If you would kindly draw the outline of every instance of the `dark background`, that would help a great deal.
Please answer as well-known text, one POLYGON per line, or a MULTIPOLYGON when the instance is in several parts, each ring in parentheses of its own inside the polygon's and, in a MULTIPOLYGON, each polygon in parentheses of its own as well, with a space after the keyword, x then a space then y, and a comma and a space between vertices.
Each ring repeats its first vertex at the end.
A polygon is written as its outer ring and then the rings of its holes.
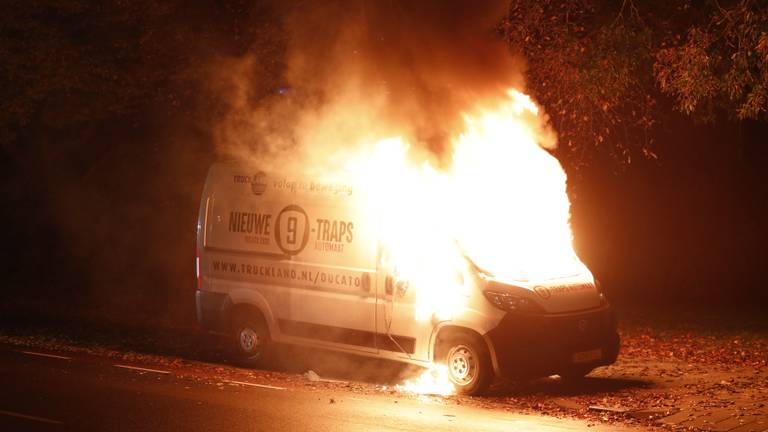
MULTIPOLYGON (((251 90, 250 98, 278 97, 283 66, 279 59, 286 42, 274 8, 258 3, 216 2, 187 5, 138 1, 126 6, 115 2, 10 2, 0 21, 2 36, 0 191, 2 313, 79 316, 174 326, 194 326, 195 228, 200 195, 207 168, 220 154, 212 126, 227 108, 227 102, 206 89, 212 69, 244 54, 256 54, 252 73, 260 78, 251 90)), ((610 298, 619 304, 672 305, 681 309, 767 305, 768 181, 765 170, 768 159, 766 124, 750 121, 698 122, 681 114, 669 114, 654 132, 656 158, 619 161, 598 152, 586 163, 564 150, 556 153, 568 172, 573 226, 578 253, 607 288, 610 298)))
POLYGON ((660 134, 660 161, 638 161, 616 174, 597 167, 587 169, 583 176, 571 181, 572 221, 577 249, 585 261, 607 286, 613 299, 628 305, 634 303, 684 309, 700 307, 715 309, 765 305, 768 298, 765 291, 768 281, 764 269, 766 261, 768 186, 765 168, 768 158, 765 124, 749 121, 715 125, 702 125, 674 115, 669 121, 669 132, 660 134))

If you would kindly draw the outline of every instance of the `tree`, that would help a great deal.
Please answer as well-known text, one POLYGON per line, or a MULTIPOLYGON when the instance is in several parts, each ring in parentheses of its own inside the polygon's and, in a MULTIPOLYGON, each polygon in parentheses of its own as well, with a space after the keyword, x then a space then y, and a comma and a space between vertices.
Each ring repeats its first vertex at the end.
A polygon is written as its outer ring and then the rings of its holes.
MULTIPOLYGON (((659 86, 665 94, 675 97, 677 109, 688 114, 698 113, 708 119, 714 118, 718 109, 722 108, 738 119, 768 119, 768 8, 765 3, 751 0, 741 0, 727 9, 716 2, 710 5, 711 12, 704 22, 693 26, 688 30, 684 41, 667 48, 662 47, 655 54, 654 72, 659 86)), ((675 41, 683 39, 677 35, 675 41)))
POLYGON ((206 68, 215 63, 217 57, 238 56, 275 38, 263 33, 274 31, 267 2, 250 2, 230 1, 191 3, 177 0, 94 1, 82 0, 49 0, 35 1, 11 0, 4 3, 0 21, 0 111, 0 156, 29 146, 35 138, 22 136, 43 129, 49 130, 74 129, 79 135, 85 129, 112 121, 124 121, 134 115, 149 117, 146 112, 188 115, 198 108, 200 82, 205 80, 206 68))
MULTIPOLYGON (((3 245, 18 252, 0 266, 10 283, 26 284, 27 289, 15 290, 13 296, 35 300, 28 304, 52 304, 65 297, 69 308, 81 303, 115 313, 134 313, 157 319, 163 312, 184 314, 187 319, 193 318, 188 289, 192 281, 187 268, 193 249, 194 225, 200 182, 212 158, 213 147, 206 129, 226 104, 201 84, 209 84, 212 69, 226 69, 228 58, 236 58, 255 49, 281 51, 269 2, 148 0, 50 0, 30 1, 8 0, 0 17, 0 166, 0 192, 4 199, 0 221, 7 228, 0 236, 3 245)), ((280 63, 263 60, 255 72, 267 71, 265 82, 279 71, 280 63)))
POLYGON ((511 0, 508 16, 502 21, 500 29, 512 49, 528 59, 527 81, 530 93, 544 106, 560 136, 561 150, 577 163, 596 153, 606 153, 623 162, 629 162, 636 155, 655 159, 653 135, 656 128, 674 109, 699 119, 712 120, 717 116, 736 118, 766 118, 768 63, 768 9, 762 1, 741 0, 724 4, 713 1, 698 2, 691 0, 664 1, 552 0, 511 0))
POLYGON ((155 67, 155 75, 138 77, 136 73, 149 59, 156 58, 148 49, 156 46, 149 31, 149 24, 173 13, 173 9, 147 0, 130 5, 119 2, 89 2, 73 0, 51 0, 39 2, 11 1, 5 5, 5 12, 0 19, 0 28, 3 36, 0 43, 0 55, 4 59, 0 79, 3 83, 0 116, 0 141, 8 152, 12 151, 11 144, 19 144, 19 134, 39 130, 44 124, 56 128, 79 124, 94 124, 111 116, 120 116, 137 109, 141 102, 154 96, 149 93, 164 86, 154 80, 159 76, 171 76, 166 68, 155 67))

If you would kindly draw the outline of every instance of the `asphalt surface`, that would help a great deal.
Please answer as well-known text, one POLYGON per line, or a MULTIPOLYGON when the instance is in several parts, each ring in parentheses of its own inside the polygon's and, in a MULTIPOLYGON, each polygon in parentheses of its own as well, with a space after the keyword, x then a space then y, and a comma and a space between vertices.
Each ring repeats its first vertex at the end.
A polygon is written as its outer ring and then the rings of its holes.
POLYGON ((202 382, 174 371, 133 363, 122 363, 106 358, 79 357, 66 353, 27 350, 10 346, 0 346, 0 431, 145 431, 149 430, 220 431, 366 430, 431 431, 466 430, 513 431, 534 431, 627 430, 613 426, 599 426, 582 421, 436 403, 426 399, 401 398, 341 391, 318 392, 251 382, 234 382, 223 380, 219 383, 202 382))

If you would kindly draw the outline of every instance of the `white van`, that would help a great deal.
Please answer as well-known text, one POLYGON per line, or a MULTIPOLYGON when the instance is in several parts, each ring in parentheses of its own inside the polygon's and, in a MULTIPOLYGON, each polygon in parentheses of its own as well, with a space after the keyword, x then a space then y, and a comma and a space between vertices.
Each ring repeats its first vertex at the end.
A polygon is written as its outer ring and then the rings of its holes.
POLYGON ((447 364, 450 378, 459 393, 476 394, 485 390, 496 375, 517 378, 556 375, 581 378, 597 366, 614 363, 620 346, 611 308, 589 272, 547 281, 504 283, 473 265, 467 257, 474 288, 469 294, 464 308, 446 319, 415 320, 415 291, 395 282, 391 274, 382 267, 376 226, 366 226, 366 221, 357 219, 353 187, 262 173, 236 164, 213 164, 208 174, 201 201, 197 230, 197 318, 203 330, 230 335, 238 358, 256 364, 273 342, 302 345, 400 361, 423 366, 436 362, 447 364))

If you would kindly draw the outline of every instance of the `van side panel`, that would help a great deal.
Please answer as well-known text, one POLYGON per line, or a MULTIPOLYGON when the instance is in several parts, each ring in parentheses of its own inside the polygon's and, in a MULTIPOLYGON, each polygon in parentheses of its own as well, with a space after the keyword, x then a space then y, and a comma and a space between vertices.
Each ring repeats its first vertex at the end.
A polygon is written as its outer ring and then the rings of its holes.
POLYGON ((203 248, 211 283, 209 289, 229 296, 232 304, 247 303, 258 307, 265 313, 273 339, 290 341, 297 338, 313 344, 346 345, 356 350, 375 351, 376 280, 375 275, 377 246, 375 227, 366 226, 350 189, 314 181, 271 177, 261 173, 251 174, 244 168, 214 166, 209 177, 210 189, 203 248))

